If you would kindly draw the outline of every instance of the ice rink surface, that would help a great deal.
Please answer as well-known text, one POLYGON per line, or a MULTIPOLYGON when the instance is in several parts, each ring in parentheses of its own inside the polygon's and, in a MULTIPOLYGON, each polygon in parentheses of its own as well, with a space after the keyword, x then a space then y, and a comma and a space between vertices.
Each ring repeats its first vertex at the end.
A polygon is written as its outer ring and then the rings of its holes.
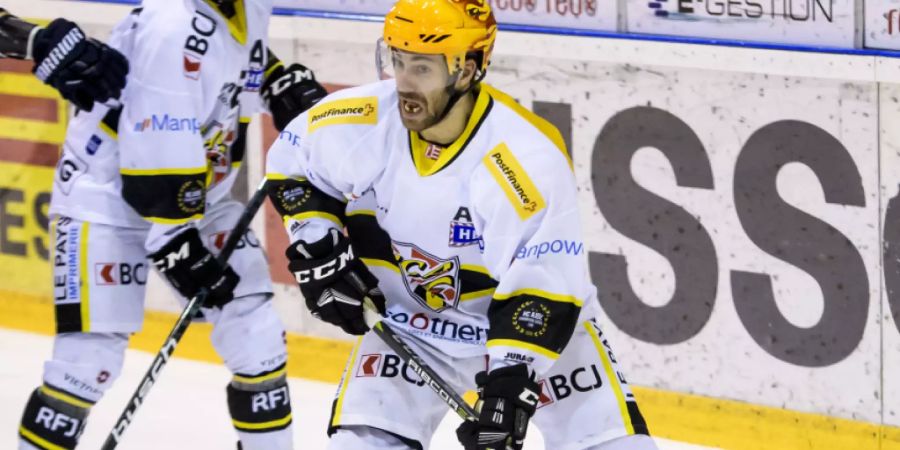
MULTIPOLYGON (((230 376, 224 366, 175 358, 166 367, 126 434, 120 449, 127 450, 236 449, 236 435, 230 423, 224 390, 230 376)), ((52 337, 0 328, 0 384, 5 388, 0 391, 0 450, 16 448, 16 432, 22 409, 30 393, 40 382, 43 361, 51 354, 52 337)), ((290 378, 290 387, 292 398, 295 450, 317 450, 326 448, 327 440, 325 431, 335 390, 335 385, 295 378, 290 378)), ((92 412, 79 449, 98 449, 151 361, 152 354, 129 349, 121 377, 92 412)), ((448 414, 429 447, 433 450, 460 450, 454 432, 457 418, 448 414)), ((705 447, 658 439, 660 450, 701 450, 705 447)), ((532 430, 524 449, 535 450, 544 448, 540 435, 532 430)), ((402 414, 415 414, 407 411, 402 414)))

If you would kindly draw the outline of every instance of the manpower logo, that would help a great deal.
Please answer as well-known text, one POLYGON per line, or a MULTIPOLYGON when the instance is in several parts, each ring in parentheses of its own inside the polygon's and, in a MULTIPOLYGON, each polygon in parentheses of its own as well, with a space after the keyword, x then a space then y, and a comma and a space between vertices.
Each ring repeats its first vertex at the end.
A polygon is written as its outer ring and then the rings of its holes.
POLYGON ((167 113, 161 115, 155 114, 136 123, 134 129, 135 132, 159 131, 176 132, 182 132, 186 131, 195 134, 199 134, 201 126, 199 120, 195 118, 186 117, 182 118, 171 116, 167 113))
POLYGON ((319 105, 309 111, 308 116, 308 132, 312 132, 316 129, 330 125, 347 124, 361 124, 374 125, 377 121, 378 101, 377 97, 364 97, 360 98, 351 98, 338 100, 319 105))
POLYGON ((501 143, 485 156, 484 162, 492 175, 506 194, 522 220, 526 220, 545 206, 544 200, 538 190, 532 182, 525 171, 505 144, 501 143))
POLYGON ((557 239, 552 241, 547 241, 528 246, 522 246, 516 254, 516 259, 534 258, 539 259, 545 255, 554 255, 559 254, 576 256, 584 254, 584 242, 564 239, 557 239))

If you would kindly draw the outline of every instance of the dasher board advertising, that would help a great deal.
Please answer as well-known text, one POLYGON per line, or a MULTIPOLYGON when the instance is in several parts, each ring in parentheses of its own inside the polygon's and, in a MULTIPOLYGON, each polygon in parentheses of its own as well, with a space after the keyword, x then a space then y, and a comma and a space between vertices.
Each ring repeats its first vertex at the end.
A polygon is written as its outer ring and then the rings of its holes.
POLYGON ((854 48, 855 27, 854 23, 855 5, 852 0, 640 0, 627 2, 627 32, 740 40, 784 44, 854 48))
MULTIPOLYGON (((493 9, 499 23, 564 28, 610 31, 615 31, 617 24, 617 0, 487 0, 493 9)), ((397 0, 278 0, 275 7, 344 13, 385 15, 397 0)))
POLYGON ((900 50, 900 0, 865 0, 864 5, 865 16, 864 29, 864 46, 870 48, 896 50, 900 50))

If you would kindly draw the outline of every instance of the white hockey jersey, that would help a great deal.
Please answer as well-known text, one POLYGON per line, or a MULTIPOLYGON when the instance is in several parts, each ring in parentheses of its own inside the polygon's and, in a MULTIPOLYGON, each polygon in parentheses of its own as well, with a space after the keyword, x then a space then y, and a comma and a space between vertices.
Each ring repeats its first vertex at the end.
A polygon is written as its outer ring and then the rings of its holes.
POLYGON ((472 116, 460 138, 446 149, 426 142, 405 128, 400 119, 395 83, 389 80, 334 93, 292 122, 269 151, 268 177, 276 182, 275 206, 283 216, 292 240, 312 241, 321 237, 323 224, 347 228, 356 253, 377 277, 388 303, 388 323, 405 334, 416 336, 449 356, 470 356, 488 353, 491 367, 527 362, 540 374, 547 370, 566 345, 581 314, 597 314, 596 290, 590 281, 576 201, 575 180, 561 136, 554 127, 491 86, 481 84, 472 116), (335 199, 351 198, 346 215, 316 198, 312 186, 335 199))
POLYGON ((266 67, 268 26, 273 0, 237 0, 234 5, 237 12, 230 20, 211 2, 204 0, 144 0, 141 6, 116 26, 108 42, 129 59, 130 70, 121 100, 123 107, 111 109, 98 103, 92 112, 80 111, 70 123, 55 178, 50 213, 122 227, 144 228, 154 224, 147 242, 170 228, 202 217, 205 207, 228 195, 244 153, 243 133, 251 115, 261 107, 259 92, 266 67))

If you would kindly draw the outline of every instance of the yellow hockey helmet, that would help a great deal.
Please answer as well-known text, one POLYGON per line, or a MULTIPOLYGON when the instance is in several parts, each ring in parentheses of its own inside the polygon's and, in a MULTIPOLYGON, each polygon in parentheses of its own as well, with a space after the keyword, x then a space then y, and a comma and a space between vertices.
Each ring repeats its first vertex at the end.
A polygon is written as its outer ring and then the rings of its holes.
POLYGON ((389 47, 414 53, 431 54, 443 54, 446 58, 448 69, 452 75, 461 70, 469 53, 480 52, 481 60, 477 61, 479 70, 478 79, 486 72, 496 36, 497 24, 490 6, 486 0, 398 0, 386 16, 385 21, 383 41, 389 47))

